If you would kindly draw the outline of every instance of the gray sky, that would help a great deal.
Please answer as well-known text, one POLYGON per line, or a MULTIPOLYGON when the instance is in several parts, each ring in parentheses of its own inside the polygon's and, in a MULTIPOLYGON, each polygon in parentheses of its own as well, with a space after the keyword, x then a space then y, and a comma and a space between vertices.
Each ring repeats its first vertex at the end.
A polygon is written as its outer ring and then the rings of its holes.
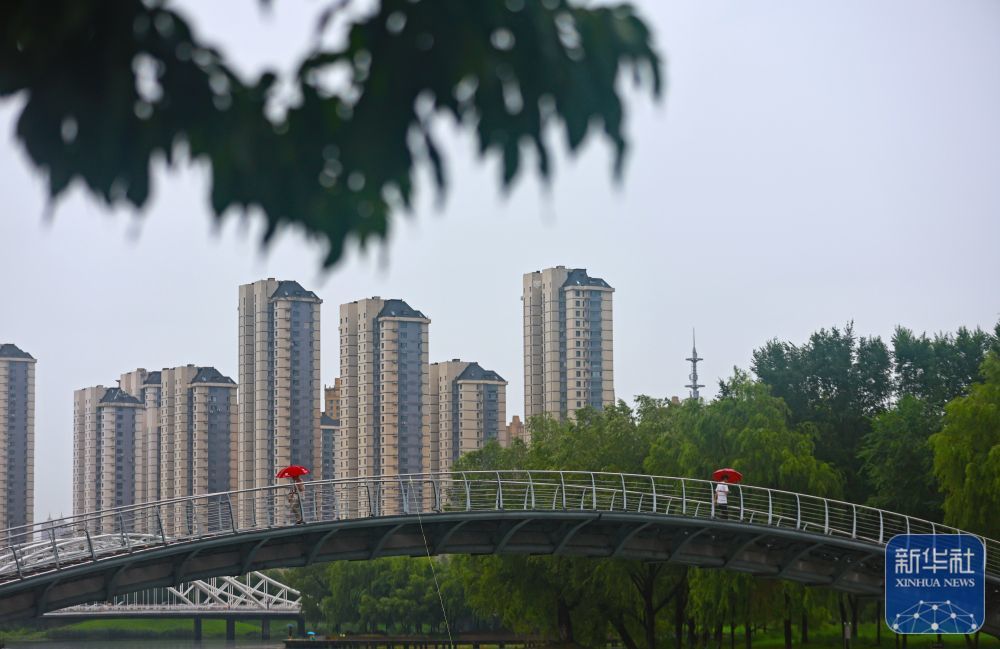
MULTIPOLYGON (((214 366, 236 378, 238 284, 269 276, 298 280, 323 298, 323 381, 331 384, 338 371, 337 304, 372 295, 402 298, 431 317, 431 360, 474 359, 508 379, 508 415, 523 414, 520 283, 523 272, 559 264, 583 267, 614 285, 616 395, 684 395, 691 326, 697 327, 707 393, 736 365, 747 368, 752 349, 772 337, 801 341, 816 328, 854 320, 858 334, 888 336, 896 323, 927 331, 952 330, 961 325, 991 327, 1000 316, 1000 181, 1000 5, 992 0, 954 2, 841 0, 811 3, 640 0, 637 4, 654 27, 670 80, 663 103, 632 97, 627 128, 632 144, 624 185, 612 183, 608 147, 593 144, 576 160, 561 159, 550 189, 528 179, 507 197, 499 194, 497 163, 476 161, 472 139, 441 123, 448 144, 451 191, 441 210, 425 188, 416 215, 396 221, 389 245, 356 250, 329 275, 319 272, 320 250, 297 233, 287 233, 265 254, 258 249, 259 219, 231 217, 218 229, 210 221, 204 168, 158 171, 153 202, 141 217, 123 209, 111 215, 77 187, 59 203, 54 222, 44 223, 45 187, 12 136, 19 101, 0 103, 0 185, 4 199, 0 224, 0 342, 14 342, 38 358, 36 396, 36 516, 71 512, 72 390, 95 384, 113 385, 119 373, 141 366, 152 369, 189 363, 214 366)), ((310 42, 318 2, 281 2, 268 17, 250 0, 182 4, 200 34, 220 46, 249 76, 266 66, 287 69, 310 42)))

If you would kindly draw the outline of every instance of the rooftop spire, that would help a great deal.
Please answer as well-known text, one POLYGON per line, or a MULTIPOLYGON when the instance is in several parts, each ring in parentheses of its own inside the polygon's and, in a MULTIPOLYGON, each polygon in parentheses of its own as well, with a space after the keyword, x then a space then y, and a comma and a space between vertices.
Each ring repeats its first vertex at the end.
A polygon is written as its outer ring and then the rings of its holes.
POLYGON ((692 331, 692 353, 691 357, 684 359, 691 363, 691 372, 689 376, 690 383, 684 386, 690 389, 690 398, 695 399, 700 399, 699 388, 706 386, 698 383, 698 379, 697 364, 704 359, 699 357, 696 349, 695 334, 694 328, 692 331))

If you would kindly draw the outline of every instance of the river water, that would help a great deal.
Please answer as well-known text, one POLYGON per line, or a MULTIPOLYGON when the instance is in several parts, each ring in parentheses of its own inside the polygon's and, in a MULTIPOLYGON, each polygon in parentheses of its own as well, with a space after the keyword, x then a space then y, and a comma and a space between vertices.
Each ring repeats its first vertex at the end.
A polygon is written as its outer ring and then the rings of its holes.
POLYGON ((234 643, 215 639, 198 642, 191 640, 152 640, 130 639, 116 640, 96 639, 94 640, 51 640, 29 641, 6 641, 6 649, 193 649, 227 649, 235 647, 235 649, 279 649, 285 647, 281 639, 268 641, 254 640, 238 640, 234 643))

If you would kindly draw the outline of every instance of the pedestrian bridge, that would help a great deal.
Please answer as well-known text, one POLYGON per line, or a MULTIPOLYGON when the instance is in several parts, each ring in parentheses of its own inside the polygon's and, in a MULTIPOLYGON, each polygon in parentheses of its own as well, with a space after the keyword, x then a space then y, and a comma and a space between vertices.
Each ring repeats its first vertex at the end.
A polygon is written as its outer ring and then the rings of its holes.
MULTIPOLYGON (((725 569, 878 597, 883 593, 885 544, 897 533, 958 533, 953 528, 887 511, 797 493, 743 485, 732 485, 727 512, 718 511, 712 500, 714 482, 684 478, 567 471, 499 471, 347 479, 304 482, 300 490, 284 485, 174 499, 91 513, 0 532, 0 620, 35 616, 81 603, 111 600, 115 595, 224 575, 238 575, 269 568, 303 566, 321 561, 374 559, 381 556, 457 554, 546 554, 637 559, 725 569)), ((1000 543, 984 538, 987 548, 987 594, 990 616, 983 630, 1000 633, 1000 543)))

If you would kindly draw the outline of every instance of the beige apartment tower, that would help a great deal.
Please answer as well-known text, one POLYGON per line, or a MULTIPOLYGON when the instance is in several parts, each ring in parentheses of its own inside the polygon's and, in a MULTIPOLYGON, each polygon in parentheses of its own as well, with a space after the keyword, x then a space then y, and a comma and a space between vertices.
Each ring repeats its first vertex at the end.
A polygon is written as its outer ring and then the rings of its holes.
MULTIPOLYGON (((74 395, 74 512, 79 513, 160 500, 230 490, 235 482, 236 466, 236 383, 212 367, 188 365, 151 372, 141 368, 121 375, 118 388, 93 387, 77 390, 74 395)), ((161 523, 166 533, 189 531, 197 522, 186 511, 164 508, 159 522, 148 520, 126 520, 130 529, 157 533, 161 523)), ((209 530, 210 524, 204 520, 202 529, 209 530)))
POLYGON ((599 410, 614 402, 613 365, 612 287, 602 279, 590 277, 585 269, 557 267, 525 274, 523 278, 525 413, 527 418, 544 414, 558 418, 573 417, 576 410, 589 406, 599 410))
POLYGON ((337 467, 336 460, 338 450, 337 437, 338 420, 332 418, 325 413, 321 413, 320 428, 322 439, 321 470, 325 480, 331 480, 337 478, 336 467, 337 467))
MULTIPOLYGON (((33 524, 34 410, 36 359, 13 344, 0 344, 0 530, 33 524)), ((0 541, 6 539, 0 531, 0 541)))
MULTIPOLYGON (((237 489, 250 489, 276 484, 276 471, 292 463, 308 467, 316 478, 322 478, 320 466, 321 452, 320 417, 321 408, 320 349, 320 298, 294 281, 280 281, 270 278, 239 287, 239 389, 237 459, 237 489)), ((241 504, 240 514, 247 521, 254 520, 255 512, 241 504)))
MULTIPOLYGON (((188 366, 165 368, 160 372, 161 390, 160 420, 161 426, 159 495, 161 500, 228 491, 234 488, 236 472, 237 384, 213 367, 188 366)), ((183 508, 167 508, 163 513, 163 523, 168 533, 193 533, 199 530, 211 531, 226 522, 226 513, 208 520, 204 511, 193 512, 183 508)))
POLYGON ((236 479, 237 383, 214 368, 188 365, 175 368, 164 368, 161 373, 162 391, 161 420, 162 429, 160 494, 163 499, 233 490, 236 479))
MULTIPOLYGON (((423 456, 424 430, 428 424, 423 402, 428 390, 429 319, 402 300, 375 297, 340 305, 341 377, 338 437, 337 477, 342 478, 384 476, 423 472, 425 468, 423 456)), ((356 513, 367 514, 374 505, 359 494, 356 513)), ((387 503, 392 508, 399 503, 387 503)))
POLYGON ((143 367, 120 375, 119 385, 125 392, 137 398, 142 406, 142 417, 135 434, 134 471, 135 478, 134 489, 134 499, 136 503, 156 501, 160 499, 160 462, 161 426, 159 410, 161 398, 160 371, 149 372, 143 367))
POLYGON ((499 439, 501 446, 508 447, 516 440, 520 440, 527 443, 525 430, 525 426, 518 415, 514 415, 509 423, 501 430, 499 439))
POLYGON ((506 382, 498 373, 483 369, 478 363, 454 360, 430 364, 429 392, 425 401, 429 423, 427 438, 424 445, 425 457, 424 464, 428 472, 449 472, 455 460, 463 454, 480 449, 490 440, 500 438, 506 422, 506 382))
POLYGON ((339 413, 341 386, 341 378, 336 378, 333 386, 324 386, 324 408, 323 412, 329 417, 334 420, 339 419, 339 413))
MULTIPOLYGON (((74 494, 74 515, 136 504, 136 434, 143 429, 144 410, 142 402, 119 387, 109 388, 100 385, 74 391, 74 461, 73 472, 74 494)), ((92 531, 111 531, 117 523, 112 519, 98 521, 92 531)), ((130 529, 135 529, 132 521, 126 521, 130 529)))

